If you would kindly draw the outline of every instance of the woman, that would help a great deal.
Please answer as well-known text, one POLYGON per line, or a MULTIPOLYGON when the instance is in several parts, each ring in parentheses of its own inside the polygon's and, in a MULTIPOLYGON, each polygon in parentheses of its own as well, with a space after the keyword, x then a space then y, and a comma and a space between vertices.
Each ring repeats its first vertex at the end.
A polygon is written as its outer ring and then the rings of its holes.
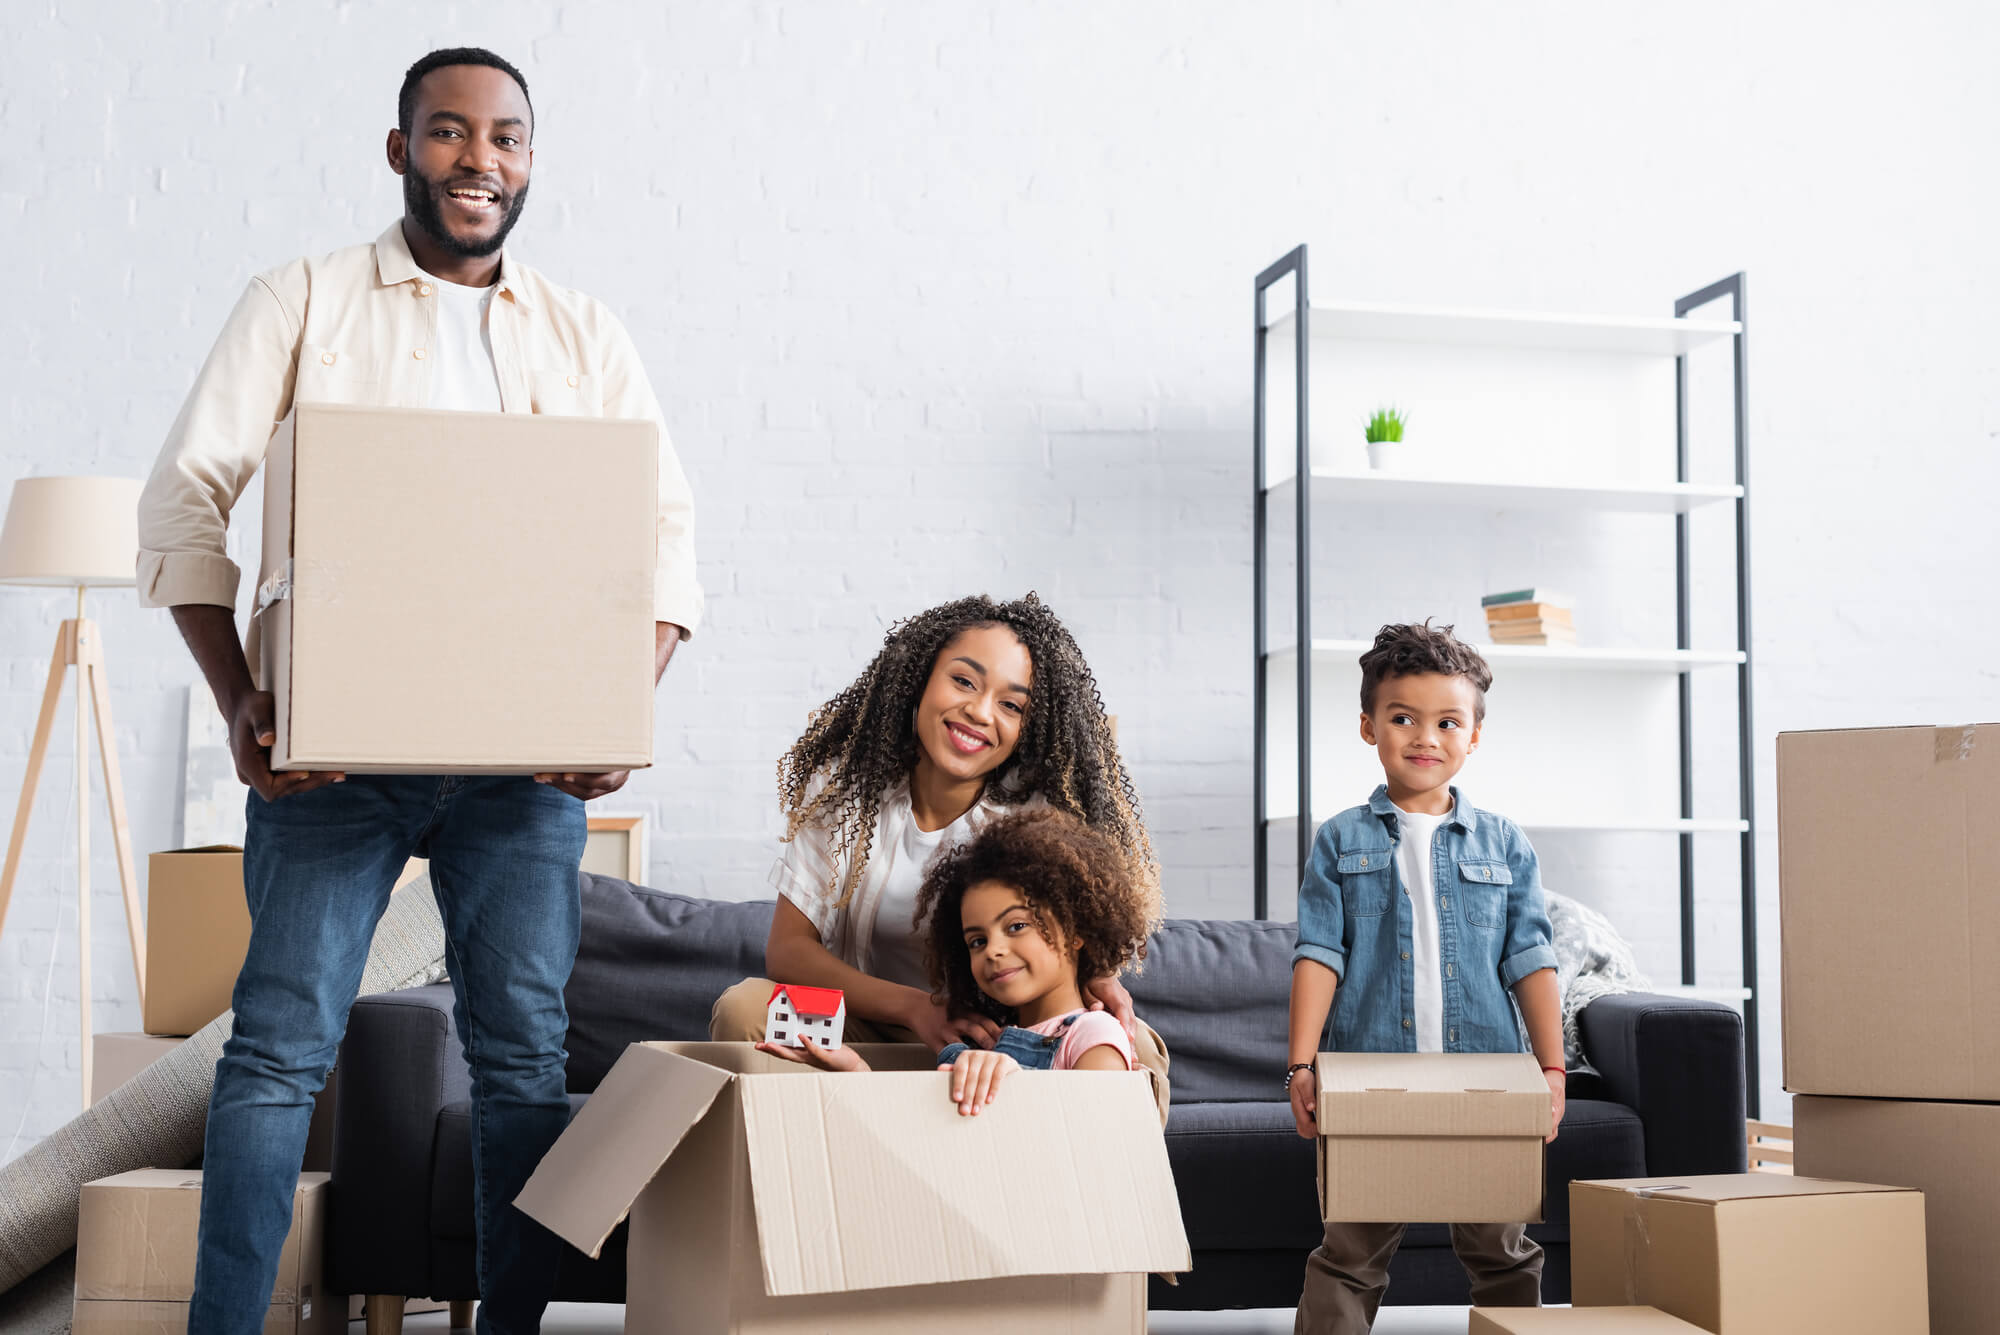
MULTIPOLYGON (((1159 873, 1136 798, 1087 663, 1055 614, 1033 594, 1002 605, 984 596, 961 599, 899 622, 862 676, 815 713, 804 735, 779 762, 779 788, 787 819, 786 847, 771 877, 779 895, 766 949, 766 971, 784 982, 844 991, 850 1041, 916 1041, 936 1051, 956 1041, 990 1048, 1001 1032, 995 1021, 931 995, 924 963, 925 926, 917 917, 917 896, 933 858, 973 836, 1000 812, 1038 804, 1064 809, 1113 842, 1145 902, 1149 927, 1160 919, 1159 873)), ((1084 981, 1089 1007, 1108 1010, 1127 1028, 1165 1110, 1167 1059, 1156 1034, 1135 1019, 1129 994, 1114 975, 1084 981)), ((762 1039, 773 983, 751 978, 725 991, 712 1012, 711 1037, 731 1042, 762 1039)))

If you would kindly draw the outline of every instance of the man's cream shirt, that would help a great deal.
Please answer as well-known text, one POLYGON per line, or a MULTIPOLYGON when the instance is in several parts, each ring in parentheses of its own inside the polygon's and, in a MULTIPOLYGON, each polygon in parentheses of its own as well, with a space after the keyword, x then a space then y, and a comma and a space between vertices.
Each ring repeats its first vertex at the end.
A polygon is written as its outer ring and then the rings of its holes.
MULTIPOLYGON (((265 458, 268 442, 296 401, 420 408, 429 405, 439 298, 434 280, 417 268, 397 220, 376 242, 297 261, 255 277, 231 314, 172 429, 140 499, 137 587, 143 607, 208 604, 234 608, 241 570, 225 554, 229 512, 265 458)), ((598 301, 550 282, 504 254, 488 324, 503 411, 646 419, 660 425, 658 551, 654 618, 695 631, 704 609, 694 559, 692 497, 637 351, 620 322, 598 301)))

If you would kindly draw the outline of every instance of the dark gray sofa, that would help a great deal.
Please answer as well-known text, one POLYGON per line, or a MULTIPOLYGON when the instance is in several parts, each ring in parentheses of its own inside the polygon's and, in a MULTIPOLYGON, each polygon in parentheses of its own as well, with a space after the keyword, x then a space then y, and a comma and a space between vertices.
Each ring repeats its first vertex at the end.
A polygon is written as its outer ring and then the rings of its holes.
MULTIPOLYGON (((1175 1287, 1153 1281, 1155 1308, 1284 1307, 1297 1302, 1306 1255, 1319 1239, 1312 1144, 1296 1136, 1282 1092, 1292 924, 1173 919, 1155 936, 1145 973, 1130 981, 1140 1012, 1161 1034, 1172 1056, 1173 1102, 1166 1137, 1195 1266, 1175 1287)), ((359 999, 340 1053, 326 1265, 330 1292, 474 1299, 468 1075, 454 1031, 448 984, 359 999)), ((1600 999, 1582 1015, 1586 1051, 1601 1077, 1573 1076, 1563 1131, 1547 1155, 1547 1221, 1530 1230, 1546 1246, 1545 1299, 1563 1303, 1569 1296, 1567 1184, 1571 1179, 1740 1172, 1746 1164, 1741 1018, 1720 1004, 1636 993, 1600 999)), ((773 905, 700 900, 585 874, 582 949, 570 986, 569 1086, 579 1107, 629 1042, 705 1038, 711 1002, 727 985, 763 973, 762 950, 773 905)), ((1442 1226, 1417 1226, 1394 1261, 1389 1303, 1465 1303, 1470 1299, 1442 1226)), ((557 1297, 573 1301, 623 1301, 623 1228, 598 1262, 568 1252, 557 1297)))

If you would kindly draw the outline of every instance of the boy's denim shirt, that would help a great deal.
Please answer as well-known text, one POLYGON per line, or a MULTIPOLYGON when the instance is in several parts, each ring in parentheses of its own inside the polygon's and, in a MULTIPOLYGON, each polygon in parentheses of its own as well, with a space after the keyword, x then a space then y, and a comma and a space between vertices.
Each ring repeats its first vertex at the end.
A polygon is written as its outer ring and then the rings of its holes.
MULTIPOLYGON (((1517 1052, 1525 1050, 1509 989, 1536 970, 1556 968, 1536 856, 1523 832, 1511 820, 1474 808, 1455 786, 1453 815, 1438 828, 1432 847, 1433 881, 1438 904, 1445 1052, 1517 1052)), ((1312 959, 1340 975, 1331 1022, 1333 1051, 1415 1052, 1411 907, 1394 867, 1399 820, 1385 785, 1377 787, 1368 804, 1343 811, 1320 826, 1299 892, 1296 959, 1312 959)))

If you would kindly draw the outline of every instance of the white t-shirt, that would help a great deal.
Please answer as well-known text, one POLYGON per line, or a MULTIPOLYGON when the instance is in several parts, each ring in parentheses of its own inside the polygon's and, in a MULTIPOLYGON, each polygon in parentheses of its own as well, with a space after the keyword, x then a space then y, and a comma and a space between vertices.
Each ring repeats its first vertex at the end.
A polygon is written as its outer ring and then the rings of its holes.
POLYGON ((429 407, 440 410, 501 412, 502 403, 487 322, 488 310, 498 285, 481 288, 463 286, 430 276, 437 300, 437 326, 432 355, 429 407))
MULTIPOLYGON (((843 961, 871 976, 928 990, 922 930, 911 923, 923 877, 939 853, 970 839, 997 816, 1022 807, 1007 807, 984 797, 954 823, 937 831, 921 831, 914 816, 907 780, 882 795, 873 841, 861 881, 844 907, 836 907, 837 887, 845 876, 845 867, 836 869, 831 830, 805 826, 785 845, 771 875, 771 884, 812 922, 823 944, 843 961)), ((815 779, 808 796, 816 795, 823 782, 815 779)), ((1044 805, 1041 798, 1031 798, 1026 806, 1044 805)))
POLYGON ((1396 849, 1396 871, 1412 906, 1413 995, 1411 999, 1416 1052, 1435 1053, 1444 1051, 1442 966, 1439 919, 1433 871, 1434 836, 1452 814, 1433 815, 1407 812, 1398 807, 1399 839, 1396 849))

